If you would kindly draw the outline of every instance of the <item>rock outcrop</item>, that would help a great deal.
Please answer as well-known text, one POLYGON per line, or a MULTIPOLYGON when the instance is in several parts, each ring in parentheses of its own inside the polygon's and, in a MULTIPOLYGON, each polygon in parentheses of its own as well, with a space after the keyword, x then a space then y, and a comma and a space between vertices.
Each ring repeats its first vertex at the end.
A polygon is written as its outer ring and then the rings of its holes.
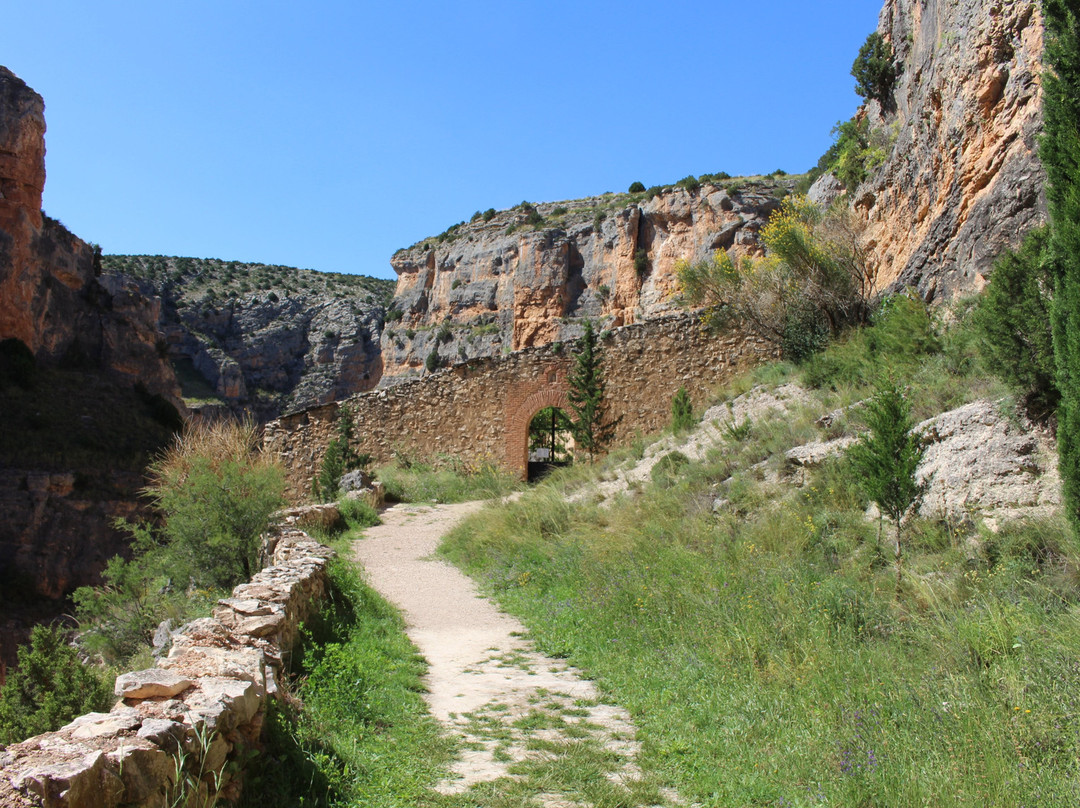
POLYGON ((794 183, 784 178, 703 182, 654 190, 651 194, 621 194, 516 208, 479 217, 395 254, 390 262, 399 276, 396 293, 382 338, 384 384, 423 373, 433 352, 444 362, 484 357, 580 337, 582 318, 592 318, 611 328, 676 311, 676 261, 705 259, 721 248, 751 255, 760 252, 756 234, 794 183))
POLYGON ((5 609, 0 665, 12 661, 13 643, 28 626, 20 614, 37 620, 44 607, 37 603, 26 613, 20 608, 34 598, 61 598, 77 585, 94 583, 108 558, 125 548, 125 537, 113 526, 116 517, 132 515, 142 482, 141 465, 169 438, 167 424, 176 422, 181 393, 172 370, 161 355, 157 329, 161 302, 122 280, 102 278, 96 250, 41 212, 45 176, 44 107, 42 98, 6 68, 0 67, 0 340, 18 340, 30 349, 39 375, 29 387, 0 385, 0 409, 6 418, 0 442, 0 603, 18 599, 18 615, 5 609))
POLYGON ((1045 177, 1036 155, 1042 123, 1042 72, 1043 26, 1038 0, 929 0, 887 0, 879 18, 879 32, 891 43, 902 70, 887 108, 872 100, 860 113, 874 136, 889 144, 888 157, 852 194, 854 207, 868 222, 866 237, 871 261, 877 266, 879 286, 914 286, 927 300, 980 291, 1002 249, 1017 246, 1026 231, 1046 220, 1045 177))
POLYGON ((272 564, 220 602, 212 617, 193 621, 175 633, 168 656, 156 668, 123 674, 116 679, 117 704, 108 712, 83 715, 56 732, 37 736, 0 750, 0 805, 87 808, 116 808, 188 804, 188 797, 198 795, 200 804, 236 799, 242 784, 243 763, 259 745, 262 726, 269 699, 279 693, 280 675, 296 640, 301 623, 317 608, 327 588, 326 563, 333 552, 295 529, 287 529, 278 537, 272 564))
POLYGON ((63 361, 95 366, 114 374, 128 384, 140 383, 148 390, 180 403, 179 388, 171 370, 158 353, 157 321, 159 301, 136 293, 124 283, 102 284, 94 249, 40 210, 45 178, 44 103, 40 96, 7 69, 0 66, 0 339, 17 338, 30 348, 39 362, 54 363, 63 361))
POLYGON ((125 283, 138 283, 146 296, 159 296, 163 302, 157 324, 169 357, 178 370, 186 400, 193 409, 220 406, 237 415, 253 415, 260 423, 286 413, 338 400, 375 387, 381 376, 380 338, 385 305, 390 299, 391 282, 360 276, 318 272, 287 267, 176 257, 107 255, 103 261, 107 277, 123 278, 125 283))

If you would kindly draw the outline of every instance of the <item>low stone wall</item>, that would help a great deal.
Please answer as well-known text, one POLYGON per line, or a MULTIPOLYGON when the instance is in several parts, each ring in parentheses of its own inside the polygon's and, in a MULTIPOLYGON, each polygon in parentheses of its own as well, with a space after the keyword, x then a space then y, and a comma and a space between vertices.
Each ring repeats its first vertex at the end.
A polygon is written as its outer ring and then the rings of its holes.
MULTIPOLYGON (((470 463, 492 462, 524 477, 527 466, 527 430, 533 415, 548 405, 566 408, 567 374, 573 362, 572 345, 552 344, 514 352, 503 357, 471 360, 418 379, 351 397, 346 402, 354 413, 355 434, 361 451, 371 454, 376 462, 388 462, 396 452, 423 457, 445 455, 470 463)), ((716 335, 707 331, 695 316, 681 314, 615 329, 604 335, 602 352, 610 417, 620 419, 614 444, 628 443, 638 431, 649 434, 670 422, 671 398, 680 386, 687 389, 695 406, 702 406, 714 389, 740 371, 776 355, 770 345, 743 334, 716 335)), ((264 445, 278 456, 287 470, 291 496, 298 501, 306 498, 328 443, 336 436, 340 404, 332 403, 280 418, 266 425, 264 445)))
POLYGON ((220 602, 212 616, 187 623, 175 634, 168 656, 154 669, 123 674, 115 682, 120 699, 109 713, 86 714, 56 732, 37 736, 0 750, 0 806, 59 808, 145 808, 188 803, 186 797, 197 797, 193 804, 211 804, 218 797, 227 801, 238 796, 243 770, 229 764, 241 759, 242 751, 257 746, 269 698, 279 692, 281 673, 302 623, 317 607, 327 587, 326 564, 333 552, 293 526, 281 529, 273 551, 272 563, 220 602))

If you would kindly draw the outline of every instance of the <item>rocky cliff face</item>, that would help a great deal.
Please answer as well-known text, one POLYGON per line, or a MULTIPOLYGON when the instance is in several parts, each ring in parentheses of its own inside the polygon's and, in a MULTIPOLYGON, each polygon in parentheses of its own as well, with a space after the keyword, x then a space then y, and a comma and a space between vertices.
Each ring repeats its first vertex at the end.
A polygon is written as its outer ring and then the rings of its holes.
POLYGON ((44 104, 40 96, 8 70, 0 66, 0 339, 15 337, 27 345, 41 363, 75 362, 97 366, 131 384, 138 382, 153 393, 161 394, 179 404, 179 390, 174 375, 158 353, 156 325, 159 301, 134 294, 122 284, 102 284, 99 264, 91 247, 41 212, 41 199, 45 181, 44 104))
POLYGON ((398 275, 397 289, 382 336, 383 379, 388 383, 422 373, 433 350, 443 362, 491 355, 579 337, 581 319, 592 318, 609 327, 629 324, 674 310, 676 286, 674 267, 679 259, 698 260, 721 248, 743 253, 758 253, 757 233, 794 182, 772 179, 714 181, 652 190, 643 194, 612 194, 588 199, 526 206, 480 216, 394 255, 391 262, 398 275))
POLYGON ((0 599, 5 642, 0 644, 0 654, 10 654, 23 621, 12 617, 5 601, 18 599, 21 610, 34 598, 59 599, 81 584, 96 583, 106 559, 126 547, 126 536, 114 527, 114 518, 133 514, 143 480, 141 472, 148 456, 166 443, 179 415, 169 402, 180 405, 179 385, 161 354, 156 328, 161 302, 120 280, 102 279, 95 250, 40 211, 45 178, 44 109, 43 99, 7 69, 0 67, 0 340, 18 339, 33 352, 36 374, 32 381, 0 386, 0 410, 5 422, 0 434, 0 599))
POLYGON ((1043 25, 1037 0, 887 0, 879 18, 879 31, 892 45, 902 70, 893 92, 895 108, 884 109, 874 100, 862 112, 871 127, 893 142, 887 160, 852 194, 854 207, 866 218, 871 259, 878 268, 880 286, 915 286, 928 300, 981 290, 996 258, 1004 248, 1017 245, 1026 231, 1045 221, 1044 176, 1037 158, 1037 140, 1042 124, 1041 60, 1043 45, 1043 25))
POLYGON ((381 376, 380 336, 385 306, 390 297, 392 282, 361 276, 324 273, 285 267, 189 258, 108 255, 102 260, 108 277, 138 278, 146 295, 158 295, 164 302, 157 325, 184 388, 185 401, 193 408, 223 406, 236 414, 251 414, 262 422, 289 412, 334 401, 373 388, 381 376))

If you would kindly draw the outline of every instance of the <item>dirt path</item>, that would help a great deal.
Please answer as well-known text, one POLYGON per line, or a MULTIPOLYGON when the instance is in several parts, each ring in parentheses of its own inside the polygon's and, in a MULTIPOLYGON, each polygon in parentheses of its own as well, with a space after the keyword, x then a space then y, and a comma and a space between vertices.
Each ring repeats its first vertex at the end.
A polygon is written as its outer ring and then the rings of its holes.
MULTIPOLYGON (((463 517, 483 506, 479 503, 424 506, 397 505, 382 512, 383 525, 370 529, 353 545, 356 557, 366 568, 371 585, 404 612, 410 637, 429 662, 427 698, 434 716, 461 739, 463 752, 450 778, 437 787, 444 794, 462 793, 474 784, 504 778, 519 787, 530 780, 528 773, 546 761, 581 752, 585 746, 601 751, 605 762, 601 778, 631 790, 640 789, 640 773, 635 762, 638 746, 629 716, 621 708, 600 703, 594 686, 565 664, 537 653, 523 637, 524 626, 479 595, 473 582, 452 566, 432 557, 441 537, 463 517)), ((530 800, 548 808, 583 804, 538 785, 530 800)))

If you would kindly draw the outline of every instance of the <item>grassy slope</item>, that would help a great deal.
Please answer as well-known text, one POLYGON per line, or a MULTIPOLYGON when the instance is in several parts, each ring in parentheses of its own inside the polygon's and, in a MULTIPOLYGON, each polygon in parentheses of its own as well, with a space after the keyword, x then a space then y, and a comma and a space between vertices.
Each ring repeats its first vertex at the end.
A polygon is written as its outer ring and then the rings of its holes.
MULTIPOLYGON (((608 509, 567 503, 557 478, 511 505, 479 513, 452 534, 443 550, 527 624, 542 649, 580 665, 636 717, 644 740, 644 769, 675 783, 685 798, 709 805, 1076 805, 1080 748, 1080 596, 1076 548, 1061 523, 1011 526, 995 536, 971 524, 914 523, 909 531, 905 585, 897 598, 888 550, 862 515, 865 505, 852 470, 843 460, 827 465, 801 488, 770 485, 758 464, 776 468, 785 449, 822 435, 812 422, 817 413, 863 396, 885 357, 894 358, 893 372, 910 382, 919 418, 1001 389, 979 369, 964 327, 938 338, 910 310, 851 338, 801 372, 822 386, 816 408, 733 435, 706 460, 608 509), (732 505, 714 516, 711 502, 722 488, 732 505)), ((778 380, 796 371, 775 367, 758 375, 778 380)))

